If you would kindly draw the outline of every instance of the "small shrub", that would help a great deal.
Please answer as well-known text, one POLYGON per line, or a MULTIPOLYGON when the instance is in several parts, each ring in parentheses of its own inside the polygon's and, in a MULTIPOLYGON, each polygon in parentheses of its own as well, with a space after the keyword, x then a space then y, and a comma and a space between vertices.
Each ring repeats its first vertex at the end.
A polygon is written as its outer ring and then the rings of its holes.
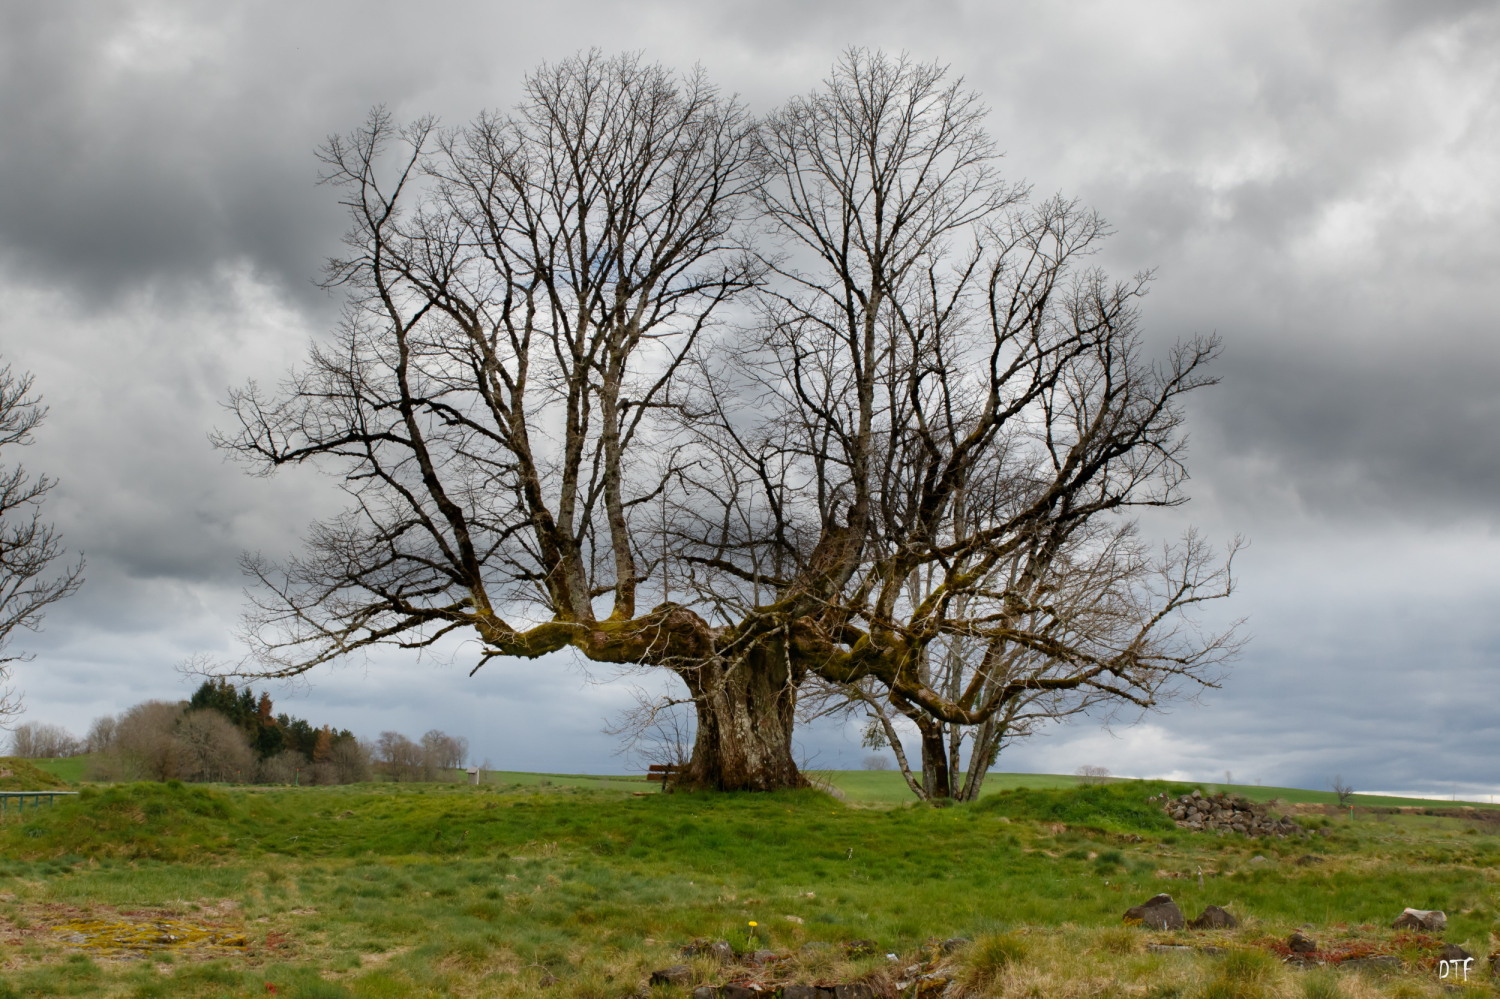
POLYGON ((1202 993, 1203 999, 1265 999, 1275 993, 1272 985, 1280 964, 1270 955, 1262 950, 1232 950, 1221 959, 1215 977, 1209 982, 1202 993))
POLYGON ((1302 994, 1305 999, 1340 999, 1343 994, 1337 974, 1325 970, 1321 970, 1306 973, 1302 978, 1302 994))
POLYGON ((965 984, 971 989, 985 990, 994 986, 1005 971, 1025 962, 1030 953, 1029 942, 1019 934, 1008 932, 981 937, 966 954, 965 984))
POLYGON ((1096 938, 1096 945, 1104 952, 1119 955, 1136 953, 1141 949, 1144 939, 1139 931, 1131 927, 1124 926, 1108 927, 1099 932, 1096 938))

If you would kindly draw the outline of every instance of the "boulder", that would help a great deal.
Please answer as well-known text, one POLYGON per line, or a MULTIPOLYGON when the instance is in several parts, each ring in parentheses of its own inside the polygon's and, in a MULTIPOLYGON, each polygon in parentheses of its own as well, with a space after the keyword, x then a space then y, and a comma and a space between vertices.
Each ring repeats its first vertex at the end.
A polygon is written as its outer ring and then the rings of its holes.
POLYGON ((1438 910, 1420 910, 1412 908, 1406 908, 1400 916, 1392 924, 1392 929, 1413 929, 1431 933, 1441 933, 1445 929, 1447 920, 1445 912, 1438 910))
POLYGON ((725 940, 708 941, 700 939, 694 941, 681 949, 680 953, 687 957, 706 956, 713 957, 721 963, 729 963, 734 961, 735 955, 733 947, 725 940))
POLYGON ((1449 943, 1444 945, 1441 949, 1439 956, 1440 960, 1453 961, 1461 961, 1472 959, 1473 955, 1462 947, 1454 944, 1449 943))
POLYGON ((873 987, 865 983, 853 983, 851 984, 842 984, 834 986, 834 993, 835 999, 877 999, 873 987))
POLYGON ((1135 906, 1126 911, 1122 919, 1128 924, 1138 923, 1152 929, 1181 929, 1184 925, 1184 918, 1180 909, 1168 894, 1158 894, 1141 905, 1135 906))
POLYGON ((670 967, 653 971, 650 977, 649 984, 653 986, 662 985, 683 985, 688 983, 693 975, 692 967, 685 965, 676 965, 670 967))
POLYGON ((802 985, 793 984, 784 986, 781 995, 783 999, 828 999, 830 992, 823 988, 812 985, 802 985))
POLYGON ((1209 905, 1189 924, 1192 929, 1230 929, 1238 926, 1238 921, 1235 916, 1223 908, 1215 905, 1209 905))

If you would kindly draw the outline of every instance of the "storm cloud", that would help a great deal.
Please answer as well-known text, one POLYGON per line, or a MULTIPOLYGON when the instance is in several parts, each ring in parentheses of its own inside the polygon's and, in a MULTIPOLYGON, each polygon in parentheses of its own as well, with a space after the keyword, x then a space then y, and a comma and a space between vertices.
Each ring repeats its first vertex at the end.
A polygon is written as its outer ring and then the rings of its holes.
MULTIPOLYGON (((705 71, 760 112, 817 83, 845 46, 868 46, 946 63, 986 98, 1007 174, 1098 208, 1117 233, 1097 263, 1118 276, 1154 269, 1145 336, 1156 352, 1193 333, 1216 332, 1226 344, 1217 385, 1191 402, 1192 504, 1146 518, 1147 531, 1169 537, 1196 523, 1212 538, 1249 537, 1229 618, 1248 617, 1252 642, 1221 688, 1163 715, 1071 724, 1007 751, 1000 767, 1060 771, 1107 762, 1114 772, 1326 786, 1335 773, 1359 787, 1476 795, 1496 792, 1500 726, 1486 712, 1499 650, 1500 350, 1493 276, 1500 271, 1500 13, 1492 3, 1028 3, 693 3, 659 0, 617 9, 578 1, 508 11, 491 4, 6 4, 0 20, 0 355, 35 375, 52 413, 26 463, 60 478, 48 512, 89 560, 88 585, 28 641, 38 658, 20 671, 30 718, 82 730, 94 715, 191 689, 174 667, 193 654, 236 656, 240 552, 288 553, 309 521, 338 509, 337 485, 313 473, 249 479, 207 444, 230 385, 276 381, 336 319, 339 300, 316 284, 345 227, 335 190, 319 186, 315 148, 383 104, 400 119, 433 112, 452 125, 515 102, 526 70, 594 45, 705 71)), ((285 709, 362 731, 443 729, 470 737, 477 759, 540 770, 610 770, 624 766, 601 720, 630 704, 623 684, 597 683, 569 657, 491 665, 471 679, 472 652, 459 645, 425 661, 394 655, 326 671, 275 695, 285 709)), ((825 724, 804 733, 805 750, 821 766, 854 765, 864 751, 845 729, 825 724)))

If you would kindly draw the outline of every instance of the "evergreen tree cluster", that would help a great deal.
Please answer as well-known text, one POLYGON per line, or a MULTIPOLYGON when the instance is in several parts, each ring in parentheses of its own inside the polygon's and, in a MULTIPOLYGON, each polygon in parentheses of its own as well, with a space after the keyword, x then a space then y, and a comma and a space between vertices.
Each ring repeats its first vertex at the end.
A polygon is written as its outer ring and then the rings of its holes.
POLYGON ((254 694, 250 688, 239 689, 223 678, 209 678, 197 689, 188 702, 188 711, 207 709, 218 712, 242 731, 258 759, 267 760, 289 750, 315 763, 326 762, 341 744, 357 745, 357 737, 349 729, 335 730, 327 724, 317 728, 306 720, 285 714, 273 715, 273 702, 267 693, 254 694))

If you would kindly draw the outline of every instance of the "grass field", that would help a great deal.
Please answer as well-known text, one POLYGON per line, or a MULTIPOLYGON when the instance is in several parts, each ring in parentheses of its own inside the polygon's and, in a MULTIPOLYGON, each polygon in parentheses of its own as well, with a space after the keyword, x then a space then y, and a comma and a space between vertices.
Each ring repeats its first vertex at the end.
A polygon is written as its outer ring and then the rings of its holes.
MULTIPOLYGON (((816 782, 829 785, 851 804, 876 805, 907 805, 915 800, 899 774, 893 771, 832 771, 810 771, 816 782)), ((576 787, 612 791, 637 791, 651 788, 641 776, 619 775, 548 774, 502 771, 484 771, 484 784, 518 788, 576 787)), ((1259 802, 1335 804, 1337 796, 1331 791, 1281 787, 1207 782, 1199 785, 1206 790, 1223 790, 1259 802)), ((990 773, 984 785, 985 795, 1018 788, 1067 788, 1081 785, 1085 778, 1061 775, 1007 773, 990 773)), ((1442 807, 1446 805, 1470 805, 1489 808, 1492 803, 1441 800, 1355 793, 1352 800, 1357 807, 1442 807)), ((41 769, 71 784, 82 783, 88 760, 86 756, 29 761, 41 769)), ((467 780, 460 770, 450 776, 455 783, 467 780)))
POLYGON ((1404 906, 1446 909, 1450 922, 1443 939, 1479 955, 1467 991, 1491 995, 1482 968, 1496 929, 1500 823, 1417 815, 1303 816, 1327 834, 1261 842, 1178 830, 1144 798, 1173 786, 1139 781, 1076 788, 1073 778, 1006 779, 974 806, 896 806, 891 773, 830 774, 846 801, 815 791, 767 795, 645 794, 642 780, 495 773, 485 785, 368 784, 344 788, 231 788, 149 784, 84 787, 78 798, 0 827, 0 996, 581 997, 687 997, 695 984, 868 982, 882 995, 1225 999, 1444 996, 1435 939, 1388 929, 1404 906), (1243 923, 1233 931, 1154 931, 1123 926, 1124 909, 1164 890, 1192 917, 1207 903, 1226 905, 1243 923), (1284 966, 1281 942, 1297 927, 1318 940, 1318 959, 1385 952, 1404 962, 1398 971, 1357 971, 1284 966), (762 949, 776 956, 760 965, 681 953, 693 941, 723 940, 742 955, 762 949), (652 971, 686 964, 686 982, 648 986, 652 971), (937 942, 961 936, 974 942, 944 956, 937 942))

